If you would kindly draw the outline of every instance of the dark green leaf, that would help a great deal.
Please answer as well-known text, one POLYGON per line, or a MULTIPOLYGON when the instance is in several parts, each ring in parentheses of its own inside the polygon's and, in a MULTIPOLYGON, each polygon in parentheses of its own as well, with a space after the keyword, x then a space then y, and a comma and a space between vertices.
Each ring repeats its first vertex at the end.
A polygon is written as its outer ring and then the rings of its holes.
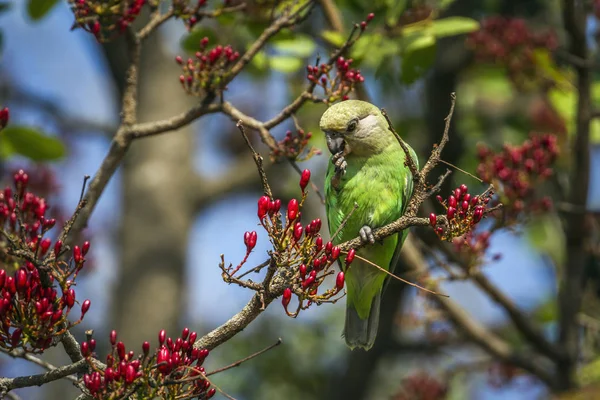
POLYGON ((58 2, 58 0, 29 0, 27 6, 28 14, 31 19, 35 21, 39 20, 45 16, 58 2))
POLYGON ((429 36, 425 36, 417 40, 410 46, 408 46, 402 54, 401 75, 401 81, 409 86, 421 77, 432 65, 435 59, 436 49, 436 43, 435 38, 429 36))
POLYGON ((7 146, 11 148, 13 153, 19 154, 29 158, 35 161, 48 161, 60 159, 65 155, 66 151, 65 147, 61 141, 57 138, 44 135, 34 128, 12 125, 7 127, 0 132, 0 140, 4 146, 1 147, 7 146))

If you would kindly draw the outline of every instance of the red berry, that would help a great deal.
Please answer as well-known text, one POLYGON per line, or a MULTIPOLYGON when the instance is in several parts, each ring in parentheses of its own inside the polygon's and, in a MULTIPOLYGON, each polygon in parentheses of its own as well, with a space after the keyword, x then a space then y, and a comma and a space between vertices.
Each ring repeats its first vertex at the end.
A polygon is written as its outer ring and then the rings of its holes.
POLYGON ((260 220, 261 220, 266 216, 269 211, 270 207, 270 200, 268 196, 262 196, 258 201, 258 212, 257 214, 260 220))
POLYGON ((345 261, 346 263, 346 269, 351 264, 354 259, 356 251, 355 249, 350 249, 347 254, 346 257, 345 261))
POLYGON ((308 184, 311 176, 311 174, 310 170, 306 169, 302 172, 300 180, 300 187, 303 193, 308 184))
POLYGON ((292 293, 291 289, 289 287, 284 290, 282 298, 282 303, 285 309, 286 307, 286 310, 291 300, 292 294, 292 293))
POLYGON ((337 276, 336 279, 336 288, 339 290, 343 289, 345 281, 344 271, 340 271, 337 276))
POLYGON ((429 216, 430 225, 433 227, 435 227, 437 223, 437 217, 435 213, 431 213, 429 216))
POLYGON ((288 204, 287 214, 288 222, 294 221, 297 218, 299 210, 299 205, 297 199, 291 199, 288 204))

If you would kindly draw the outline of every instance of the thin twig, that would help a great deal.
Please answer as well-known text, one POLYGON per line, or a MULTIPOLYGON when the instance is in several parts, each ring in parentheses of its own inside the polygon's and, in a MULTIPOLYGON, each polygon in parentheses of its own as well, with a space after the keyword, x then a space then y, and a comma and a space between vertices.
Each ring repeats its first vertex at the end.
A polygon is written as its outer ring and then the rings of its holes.
POLYGON ((236 125, 240 131, 247 145, 251 151, 259 173, 262 182, 263 190, 265 195, 272 199, 273 197, 271 189, 265 172, 263 166, 263 158, 257 153, 247 135, 244 128, 242 120, 239 120, 236 125))
POLYGON ((278 346, 282 343, 282 339, 280 337, 275 343, 251 355, 244 358, 224 367, 215 370, 207 373, 206 372, 205 376, 210 376, 227 370, 238 366, 245 362, 250 360, 274 348, 278 346))

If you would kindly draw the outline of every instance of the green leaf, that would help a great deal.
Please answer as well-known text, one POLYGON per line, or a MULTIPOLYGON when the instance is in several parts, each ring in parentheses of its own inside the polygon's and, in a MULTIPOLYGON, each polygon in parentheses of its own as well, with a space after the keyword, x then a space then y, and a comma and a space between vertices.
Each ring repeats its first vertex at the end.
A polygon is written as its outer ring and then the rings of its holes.
POLYGON ((34 128, 12 125, 0 131, 0 140, 4 146, 10 147, 13 153, 19 154, 29 158, 35 161, 48 161, 57 160, 65 156, 66 150, 64 144, 57 138, 44 135, 34 128))
POLYGON ((436 41, 434 37, 430 36, 422 36, 407 46, 402 54, 401 73, 401 81, 405 84, 410 85, 420 78, 434 63, 436 51, 436 41))
POLYGON ((428 33, 433 35, 437 38, 452 36, 473 32, 480 28, 479 22, 473 19, 465 17, 450 17, 442 19, 434 20, 427 30, 428 33))
POLYGON ((413 52, 429 48, 434 46, 436 42, 436 38, 434 36, 426 34, 417 34, 406 37, 402 42, 403 50, 404 54, 413 52))
POLYGON ((273 41, 272 45, 276 51, 287 55, 291 55, 303 58, 309 57, 315 52, 316 46, 315 42, 307 35, 303 35, 299 34, 292 38, 287 38, 273 41))
POLYGON ((295 57, 289 56, 270 56, 268 59, 269 65, 273 70, 285 73, 292 73, 297 71, 303 67, 303 63, 301 59, 295 57))
POLYGON ((262 73, 266 72, 268 68, 268 59, 266 53, 263 51, 259 51, 252 59, 249 65, 256 71, 254 72, 262 73))
POLYGON ((27 6, 28 14, 31 19, 35 21, 39 20, 45 16, 58 2, 58 0, 29 0, 27 6))
POLYGON ((328 30, 321 32, 321 37, 332 46, 335 47, 341 47, 344 43, 346 39, 342 34, 336 31, 328 30))
POLYGON ((205 37, 209 37, 209 45, 217 43, 217 36, 215 32, 211 29, 207 28, 203 26, 199 26, 195 28, 188 34, 182 38, 180 43, 182 48, 188 53, 193 54, 199 50, 200 46, 200 41, 205 37))
POLYGON ((540 68, 545 77, 557 83, 560 87, 569 88, 573 88, 572 79, 565 71, 558 68, 551 55, 549 50, 541 48, 533 51, 533 55, 534 61, 540 68))

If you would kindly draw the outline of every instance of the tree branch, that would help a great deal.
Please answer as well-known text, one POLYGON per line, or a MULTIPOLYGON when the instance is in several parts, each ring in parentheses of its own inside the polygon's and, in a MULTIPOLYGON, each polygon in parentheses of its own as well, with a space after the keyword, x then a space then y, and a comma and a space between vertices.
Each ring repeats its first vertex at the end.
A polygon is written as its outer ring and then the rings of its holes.
MULTIPOLYGON (((509 344, 468 315, 464 310, 451 299, 439 296, 430 297, 445 312, 455 325, 457 329, 461 331, 481 348, 498 359, 523 369, 536 376, 551 388, 556 387, 556 382, 551 371, 551 365, 548 360, 512 349, 509 344)), ((413 237, 409 236, 404 245, 401 256, 411 272, 422 275, 427 272, 427 264, 413 242, 413 237)), ((436 290, 438 285, 432 285, 436 290)))
POLYGON ((41 374, 26 376, 11 378, 0 378, 0 389, 3 393, 8 392, 14 389, 35 386, 39 386, 56 380, 61 379, 86 369, 87 367, 87 360, 81 360, 76 363, 54 369, 45 373, 41 374))
MULTIPOLYGON (((586 226, 586 215, 582 213, 568 214, 566 221, 566 239, 567 255, 559 295, 559 343, 566 351, 567 359, 557 365, 560 390, 568 390, 575 386, 575 371, 578 357, 579 341, 579 329, 577 323, 577 315, 581 307, 583 289, 582 280, 587 257, 586 250, 587 231, 586 226)), ((590 138, 591 98, 591 78, 590 69, 583 65, 576 65, 578 95, 573 152, 573 164, 569 202, 578 208, 586 209, 589 188, 590 158, 589 142, 590 138)), ((582 2, 573 0, 563 0, 563 23, 570 39, 569 52, 587 65, 589 58, 586 36, 586 11, 582 2)))

